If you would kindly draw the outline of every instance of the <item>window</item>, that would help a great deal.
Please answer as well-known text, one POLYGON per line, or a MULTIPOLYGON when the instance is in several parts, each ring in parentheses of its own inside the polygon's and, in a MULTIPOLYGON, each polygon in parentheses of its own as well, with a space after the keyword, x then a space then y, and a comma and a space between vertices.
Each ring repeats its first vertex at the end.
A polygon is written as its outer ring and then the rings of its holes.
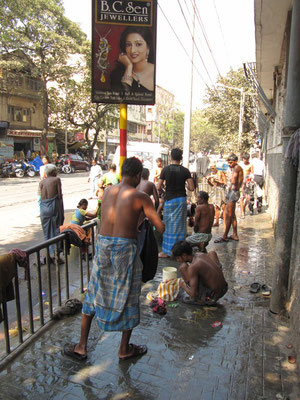
POLYGON ((25 122, 29 122, 30 120, 30 109, 12 106, 8 106, 8 117, 10 121, 25 122))

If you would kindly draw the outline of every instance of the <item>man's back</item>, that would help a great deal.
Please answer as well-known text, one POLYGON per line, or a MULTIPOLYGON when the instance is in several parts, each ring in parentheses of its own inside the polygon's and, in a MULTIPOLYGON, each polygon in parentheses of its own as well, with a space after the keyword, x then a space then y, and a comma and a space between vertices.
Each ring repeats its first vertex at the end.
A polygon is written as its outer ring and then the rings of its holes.
POLYGON ((211 229, 213 225, 214 220, 215 210, 214 206, 212 204, 204 203, 205 204, 201 204, 196 207, 195 220, 195 224, 194 231, 197 233, 211 233, 211 229))
POLYGON ((190 266, 191 270, 191 276, 197 275, 198 279, 202 285, 210 289, 218 292, 222 290, 226 286, 226 282, 222 271, 218 265, 213 261, 209 254, 205 254, 201 253, 194 257, 192 262, 190 266))
POLYGON ((145 179, 141 179, 141 180, 138 186, 137 187, 138 190, 143 192, 147 194, 149 197, 153 196, 155 203, 155 208, 157 209, 159 205, 159 198, 158 193, 156 187, 154 183, 149 181, 145 179))

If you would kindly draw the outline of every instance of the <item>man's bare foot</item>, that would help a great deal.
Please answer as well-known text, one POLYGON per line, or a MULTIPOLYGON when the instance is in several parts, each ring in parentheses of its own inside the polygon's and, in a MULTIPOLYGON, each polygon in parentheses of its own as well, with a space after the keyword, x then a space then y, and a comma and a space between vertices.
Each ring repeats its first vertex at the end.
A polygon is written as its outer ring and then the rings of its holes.
POLYGON ((164 253, 165 252, 160 252, 158 255, 159 258, 169 258, 170 256, 164 253))
POLYGON ((227 238, 230 239, 228 240, 239 241, 239 237, 236 235, 232 235, 227 238))
POLYGON ((141 345, 129 344, 129 349, 128 353, 125 354, 121 354, 119 350, 119 352, 118 357, 119 355, 119 360, 123 361, 134 357, 141 356, 147 353, 147 346, 143 345, 141 345))
POLYGON ((64 347, 64 351, 63 349, 64 354, 70 357, 80 361, 84 360, 87 358, 87 354, 86 349, 82 349, 79 345, 80 344, 76 344, 70 343, 72 344, 66 344, 64 347))
POLYGON ((218 224, 217 222, 213 224, 213 227, 218 227, 219 226, 219 222, 218 224))

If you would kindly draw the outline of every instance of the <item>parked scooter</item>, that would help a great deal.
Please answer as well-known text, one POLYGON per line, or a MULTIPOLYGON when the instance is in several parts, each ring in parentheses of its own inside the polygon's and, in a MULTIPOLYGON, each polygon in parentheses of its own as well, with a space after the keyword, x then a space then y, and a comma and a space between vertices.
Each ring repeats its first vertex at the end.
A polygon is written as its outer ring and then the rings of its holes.
POLYGON ((22 160, 24 161, 18 161, 16 164, 16 169, 15 171, 16 177, 21 178, 25 176, 26 175, 30 177, 34 177, 36 174, 37 170, 35 166, 31 164, 26 160, 22 160))
POLYGON ((16 164, 12 162, 6 162, 1 165, 1 176, 5 178, 6 177, 10 177, 15 176, 16 164))

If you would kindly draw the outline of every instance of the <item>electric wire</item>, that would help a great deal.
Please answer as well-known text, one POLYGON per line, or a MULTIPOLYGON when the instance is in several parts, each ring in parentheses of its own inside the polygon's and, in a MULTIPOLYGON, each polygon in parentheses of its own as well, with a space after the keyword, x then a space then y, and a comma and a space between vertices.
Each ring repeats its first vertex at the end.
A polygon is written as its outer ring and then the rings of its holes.
POLYGON ((221 23, 215 0, 213 0, 214 7, 217 17, 220 30, 223 41, 224 46, 226 55, 227 61, 230 67, 232 67, 230 61, 229 61, 230 59, 227 46, 221 23))
POLYGON ((187 56, 192 63, 196 71, 207 88, 209 91, 210 89, 210 88, 204 79, 194 62, 189 55, 181 41, 172 25, 167 17, 159 3, 157 3, 163 15, 173 32, 181 46, 187 56))
POLYGON ((198 47, 196 43, 195 38, 190 28, 187 20, 179 0, 177 0, 182 14, 183 16, 188 29, 191 35, 192 39, 193 42, 197 52, 200 58, 206 72, 212 85, 213 85, 213 82, 208 70, 202 57, 198 47))

